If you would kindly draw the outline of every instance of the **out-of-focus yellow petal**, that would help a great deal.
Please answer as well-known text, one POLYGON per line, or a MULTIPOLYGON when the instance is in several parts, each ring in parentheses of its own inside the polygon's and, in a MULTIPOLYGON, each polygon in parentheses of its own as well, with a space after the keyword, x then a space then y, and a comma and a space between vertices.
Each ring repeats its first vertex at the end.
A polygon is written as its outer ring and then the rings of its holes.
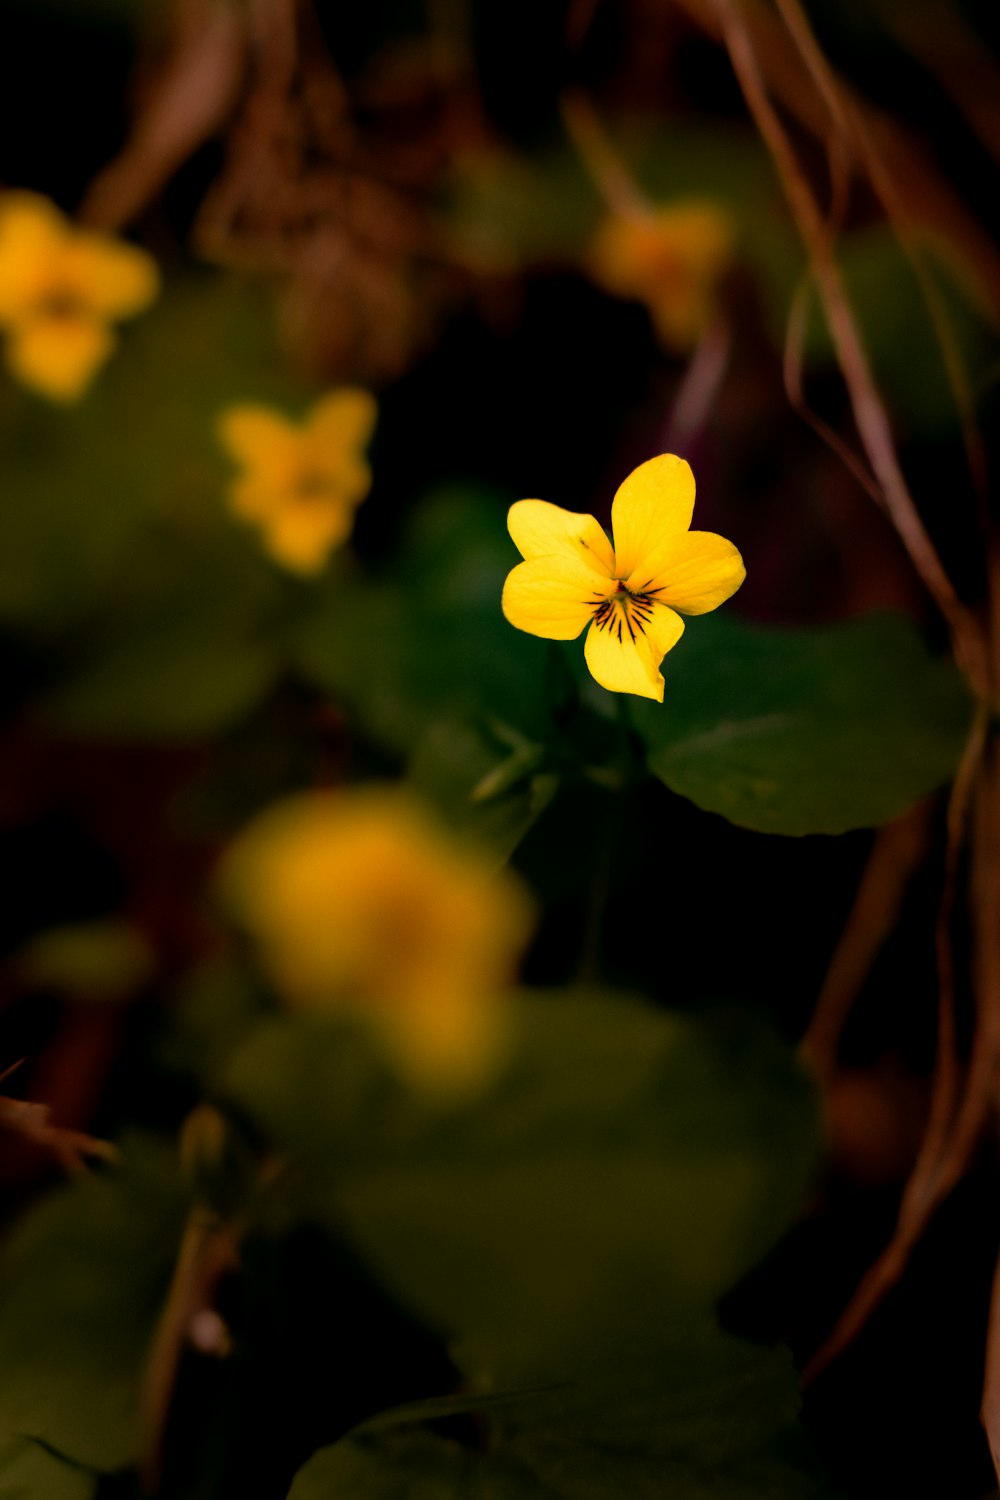
POLYGON ((695 477, 686 461, 672 454, 664 454, 646 461, 630 474, 617 491, 612 506, 612 517, 616 577, 634 580, 633 587, 639 591, 667 565, 676 541, 690 527, 695 497, 695 477))
POLYGON ((400 789, 368 788, 332 793, 312 793, 288 800, 258 817, 229 853, 221 871, 222 894, 254 937, 263 964, 283 1000, 293 1008, 339 1011, 370 1027, 401 1074, 420 1087, 453 1091, 483 1084, 502 1058, 504 1032, 503 995, 533 924, 531 905, 519 882, 451 841, 413 798, 400 789))
POLYGON ((694 531, 679 537, 669 560, 652 581, 651 586, 661 601, 684 613, 698 615, 714 609, 735 593, 745 579, 745 567, 738 549, 725 538, 714 533, 694 531))
POLYGON ((595 621, 589 629, 583 654, 594 678, 613 693, 634 693, 663 702, 663 677, 660 672, 660 664, 669 649, 676 645, 684 632, 684 620, 662 604, 658 604, 642 628, 629 628, 622 609, 616 609, 603 625, 595 621))
POLYGON ((516 566, 507 577, 502 596, 503 613, 511 624, 528 633, 551 639, 569 640, 578 636, 604 598, 615 589, 613 582, 596 574, 582 559, 560 555, 532 558, 516 566))
POLYGON ((704 328, 714 307, 716 283, 731 259, 735 235, 730 215, 713 202, 691 199, 669 205, 654 214, 630 219, 612 216, 603 223, 594 238, 586 261, 593 279, 615 295, 635 298, 646 303, 663 344, 679 352, 691 348, 704 328))
POLYGON ((351 508, 335 503, 300 504, 280 506, 264 526, 264 546, 272 557, 284 567, 303 574, 315 574, 322 570, 331 551, 345 541, 351 533, 354 516, 351 508))
POLYGON ((362 388, 346 388, 329 393, 315 403, 306 420, 305 429, 312 450, 340 455, 361 450, 370 442, 377 418, 377 404, 373 395, 362 388))
POLYGON ((100 317, 115 320, 130 317, 146 309, 156 298, 160 285, 159 271, 153 258, 140 248, 92 231, 79 231, 67 244, 65 252, 65 273, 68 283, 87 308, 100 317))
POLYGON ((0 194, 0 242, 5 248, 9 245, 22 244, 37 249, 43 244, 64 239, 70 231, 67 219, 49 199, 28 191, 14 190, 0 194))
POLYGON ((7 323, 23 320, 31 307, 57 279, 69 236, 68 225, 62 214, 48 200, 30 193, 12 192, 0 195, 0 321, 7 323))
POLYGON ((512 1038, 511 1011, 500 994, 479 995, 475 1003, 469 1004, 470 990, 454 990, 449 993, 440 990, 431 998, 385 1009, 373 1017, 384 1047, 399 1072, 410 1078, 424 1092, 451 1095, 474 1095, 483 1089, 491 1080, 510 1049, 512 1038))
POLYGON ((278 412, 266 407, 248 404, 229 407, 222 412, 218 420, 217 430, 220 441, 235 461, 243 466, 254 478, 277 489, 293 486, 300 464, 301 436, 297 428, 278 412))
POLYGON ((114 338, 101 321, 80 317, 32 318, 22 325, 17 325, 9 332, 6 355, 9 367, 19 381, 57 401, 72 402, 81 396, 114 346, 114 338))
POLYGON ((569 511, 541 500, 527 499, 513 504, 508 513, 508 530, 523 558, 529 560, 538 557, 558 555, 581 560, 589 567, 607 577, 614 574, 615 553, 603 529, 592 515, 569 511))

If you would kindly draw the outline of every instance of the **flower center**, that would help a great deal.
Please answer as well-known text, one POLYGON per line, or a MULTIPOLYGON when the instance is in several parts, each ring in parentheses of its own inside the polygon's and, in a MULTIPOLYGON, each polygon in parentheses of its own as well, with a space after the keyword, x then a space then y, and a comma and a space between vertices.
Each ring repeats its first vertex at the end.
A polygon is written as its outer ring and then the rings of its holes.
POLYGON ((599 630, 608 630, 616 634, 619 641, 623 643, 626 631, 633 642, 641 635, 645 635, 647 627, 652 620, 655 601, 650 593, 630 591, 623 581, 618 580, 615 594, 602 599, 594 611, 594 622, 599 630))
POLYGON ((62 322, 73 322, 85 312, 83 301, 72 288, 58 286, 50 289, 39 302, 37 311, 45 319, 62 322))
POLYGON ((321 501, 329 498, 331 488, 329 478, 318 470, 306 468, 299 475, 295 484, 295 495, 297 499, 308 503, 321 501))

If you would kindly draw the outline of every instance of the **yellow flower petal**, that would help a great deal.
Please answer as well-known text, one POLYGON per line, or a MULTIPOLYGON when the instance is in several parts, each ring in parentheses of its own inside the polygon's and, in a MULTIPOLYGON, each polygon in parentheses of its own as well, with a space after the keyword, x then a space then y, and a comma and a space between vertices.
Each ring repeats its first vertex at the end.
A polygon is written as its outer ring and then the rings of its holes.
POLYGON ((670 609, 656 605, 653 618, 643 634, 629 631, 620 617, 614 617, 603 628, 595 622, 588 633, 585 645, 585 657, 591 673, 600 684, 610 691, 631 693, 663 702, 664 682, 658 667, 662 657, 680 638, 684 629, 684 621, 670 609))
POLYGON ((684 613, 698 615, 714 609, 735 593, 745 579, 745 567, 738 549, 725 538, 710 532, 690 532, 678 538, 669 561, 651 582, 650 587, 662 602, 684 613))
POLYGON ((468 998, 477 991, 466 989, 446 993, 439 988, 434 995, 374 1013, 370 1020, 379 1033, 382 1046, 399 1073, 407 1077, 424 1092, 474 1096, 490 1082, 509 1051, 513 1029, 510 1009, 500 994, 481 995, 473 1005, 468 998))
POLYGON ((114 346, 114 337, 100 321, 83 317, 32 318, 9 333, 6 355, 10 369, 18 380, 56 400, 70 402, 80 397, 114 346))
POLYGON ((64 270, 67 282, 85 306, 99 317, 116 320, 133 316, 148 307, 156 299, 160 284, 159 272, 155 260, 140 248, 91 231, 80 231, 66 244, 64 270))
POLYGON ((314 574, 322 570, 331 551, 347 539, 352 529, 354 517, 352 508, 333 502, 323 502, 281 506, 264 526, 264 546, 274 559, 289 570, 305 574, 314 574))
POLYGON ((328 394, 315 403, 308 416, 305 427, 312 451, 339 455, 364 449, 371 439, 377 416, 377 404, 370 392, 359 388, 345 388, 328 394))
POLYGON ((235 461, 243 466, 258 484, 274 489, 292 488, 300 465, 301 434, 295 426, 278 412, 266 407, 247 404, 230 407, 224 410, 218 419, 217 430, 220 441, 235 461))
POLYGON ((527 499, 513 504, 508 513, 508 529, 516 546, 526 560, 538 557, 558 555, 582 560, 587 566, 607 577, 614 574, 615 556, 612 546, 603 529, 592 515, 569 511, 544 501, 527 499))
POLYGON ((691 349, 702 331, 714 307, 716 283, 733 256, 734 231, 730 215, 710 201, 692 199, 675 202, 652 215, 630 219, 615 217, 607 219, 597 231, 586 261, 593 279, 615 295, 635 298, 646 303, 662 341, 673 350, 691 349))
POLYGON ((531 558, 515 567, 507 577, 502 596, 503 613, 512 625, 529 633, 551 639, 575 639, 590 619, 594 610, 616 587, 613 582, 596 574, 581 557, 559 555, 531 558))
POLYGON ((11 244, 30 243, 37 249, 40 244, 64 238, 69 231, 68 221, 58 208, 44 196, 27 191, 16 190, 3 193, 0 197, 0 242, 5 248, 11 244))
POLYGON ((63 216, 48 200, 29 193, 14 192, 0 195, 0 320, 6 323, 22 321, 56 276, 68 238, 68 227, 63 216))
POLYGON ((635 588, 641 589, 667 565, 676 541, 690 527, 695 495, 694 475, 686 461, 674 455, 664 454, 644 462, 622 483, 615 495, 612 508, 616 577, 635 580, 635 588))
POLYGON ((452 839, 401 789, 356 788, 345 792, 304 794, 267 811, 251 825, 225 859, 221 873, 222 895, 255 939, 264 966, 283 1000, 293 1008, 337 1011, 371 1028, 402 1075, 421 1088, 460 1090, 485 1083, 502 1057, 505 1030, 504 993, 533 924, 530 902, 514 876, 494 869, 452 839))

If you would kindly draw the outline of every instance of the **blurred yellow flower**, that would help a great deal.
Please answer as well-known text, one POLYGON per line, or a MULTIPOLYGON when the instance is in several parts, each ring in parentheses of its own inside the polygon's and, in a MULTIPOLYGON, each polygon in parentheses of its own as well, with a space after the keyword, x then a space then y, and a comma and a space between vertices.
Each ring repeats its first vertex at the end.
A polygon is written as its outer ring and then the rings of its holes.
POLYGON ((589 249, 585 264, 594 280, 613 295, 642 301, 647 305, 659 338, 668 349, 678 352, 690 351, 707 324, 714 308, 716 284, 732 259, 734 236, 732 221, 723 209, 708 201, 684 199, 643 218, 608 217, 599 228, 589 249))
POLYGON ((236 517, 260 529, 266 550, 277 563, 293 571, 305 574, 320 572, 332 550, 344 542, 351 533, 356 508, 371 486, 371 473, 364 454, 376 421, 376 401, 368 391, 346 387, 320 398, 300 425, 265 406, 245 405, 229 407, 221 414, 218 431, 223 445, 242 470, 229 489, 229 503, 236 517))
POLYGON ((156 263, 142 250, 95 231, 75 228, 49 200, 27 192, 9 192, 0 197, 0 325, 6 333, 6 360, 11 371, 20 382, 57 401, 72 401, 81 396, 116 344, 110 325, 143 311, 155 299, 160 285, 156 263))
POLYGON ((401 789, 384 787, 303 794, 264 812, 237 841, 222 865, 221 886, 224 899, 254 937, 265 970, 288 1006, 341 1011, 370 1027, 399 1073, 419 1087, 462 1092, 486 1083, 503 1055, 508 1018, 503 995, 532 926, 531 904, 518 881, 454 843, 412 796, 401 789))
POLYGON ((696 484, 686 461, 669 453, 644 462, 620 485, 612 504, 613 545, 595 518, 531 498, 514 503, 508 514, 508 531, 525 560, 511 571, 503 588, 502 607, 508 621, 523 631, 551 639, 575 639, 590 621, 585 647, 586 660, 593 677, 605 688, 663 701, 664 682, 658 665, 680 638, 685 624, 676 611, 696 615, 714 609, 738 589, 746 571, 736 546, 715 533, 690 531, 696 484))

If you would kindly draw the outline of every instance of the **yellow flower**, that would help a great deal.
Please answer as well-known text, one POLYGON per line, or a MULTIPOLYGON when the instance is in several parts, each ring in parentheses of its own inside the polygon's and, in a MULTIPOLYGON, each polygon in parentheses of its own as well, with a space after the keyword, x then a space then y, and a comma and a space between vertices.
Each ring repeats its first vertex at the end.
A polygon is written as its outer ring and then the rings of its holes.
POLYGON ((276 562, 293 571, 305 574, 320 572, 332 550, 346 540, 352 530, 355 510, 371 486, 371 472, 363 454, 376 420, 376 402, 369 392, 360 389, 342 389, 320 398, 300 425, 266 406, 242 405, 225 409, 219 421, 219 439, 242 470, 229 489, 229 503, 235 515, 260 529, 266 550, 276 562))
POLYGON ((716 284, 732 258, 734 234, 732 224, 725 212, 710 202, 685 199, 643 218, 610 217, 600 226, 587 255, 587 267, 596 282, 614 295, 638 300, 646 303, 661 342, 670 349, 683 352, 691 349, 706 326, 714 308, 716 284))
POLYGON ((156 297, 160 281, 154 260, 142 250, 98 232, 75 228, 52 203, 34 194, 13 191, 0 197, 0 325, 7 334, 6 359, 17 380, 55 400, 71 402, 81 396, 116 344, 110 324, 143 311, 156 297))
POLYGON ((403 789, 366 788, 299 795, 262 814, 231 850, 222 867, 222 893, 255 939, 263 966, 283 999, 292 1007, 341 1011, 369 1027, 401 1074, 420 1087, 463 1091, 485 1083, 502 1056, 507 1017, 502 995, 531 929, 531 910, 526 894, 511 873, 498 872, 453 842, 403 789))
POLYGON ((508 620, 520 630, 551 639, 574 640, 590 621, 584 652, 591 674, 606 689, 663 700, 664 684, 658 665, 684 632, 684 623, 677 611, 697 615, 713 610, 736 591, 746 575, 742 559, 734 545, 716 533, 689 531, 696 491, 692 471, 684 460, 667 453, 643 463, 619 487, 612 505, 613 546, 594 517, 569 511, 540 500, 522 500, 510 507, 508 529, 524 560, 509 573, 501 604, 508 620))

